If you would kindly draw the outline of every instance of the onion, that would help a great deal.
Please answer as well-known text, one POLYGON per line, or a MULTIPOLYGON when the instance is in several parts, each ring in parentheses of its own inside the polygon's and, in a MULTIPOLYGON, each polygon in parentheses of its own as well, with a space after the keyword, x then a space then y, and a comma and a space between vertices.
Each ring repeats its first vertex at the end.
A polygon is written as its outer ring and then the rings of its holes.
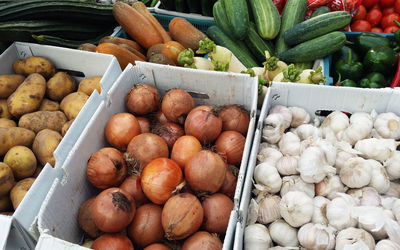
POLYGON ((195 153, 199 152, 202 148, 201 144, 197 139, 196 137, 192 136, 184 135, 186 136, 181 136, 175 143, 173 146, 171 154, 171 159, 174 160, 184 171, 184 167, 188 159, 192 157, 195 153))
POLYGON ((134 217, 136 209, 135 202, 131 196, 124 191, 118 188, 110 188, 103 191, 96 197, 94 202, 92 206, 92 216, 94 221, 96 225, 101 231, 110 233, 114 233, 119 232, 123 229, 129 225, 134 217))
POLYGON ((203 219, 204 212, 200 202, 195 196, 189 193, 182 193, 172 197, 166 202, 162 211, 162 225, 164 229, 166 236, 167 240, 177 240, 184 239, 198 230, 202 223, 203 219))
POLYGON ((111 250, 109 249, 116 250, 134 250, 132 243, 129 239, 129 238, 121 234, 106 234, 102 236, 101 236, 94 241, 91 247, 91 249, 98 250, 111 250))
POLYGON ((165 117, 164 113, 160 110, 155 114, 155 118, 154 118, 156 122, 156 123, 163 124, 169 122, 167 118, 165 117))
POLYGON ((219 190, 218 192, 219 192, 226 195, 231 198, 234 198, 234 195, 236 190, 237 178, 236 176, 238 171, 239 171, 235 166, 231 165, 229 165, 226 172, 226 176, 223 184, 219 190))
POLYGON ((219 117, 214 114, 212 107, 208 106, 199 106, 192 110, 188 115, 185 122, 185 133, 188 135, 192 135, 196 137, 204 145, 213 142, 218 137, 221 132, 222 128, 222 121, 219 117))
POLYGON ((206 192, 213 193, 217 192, 221 187, 224 182, 227 168, 225 163, 219 155, 208 150, 202 150, 197 153, 190 158, 187 162, 185 166, 185 178, 187 182, 194 191, 206 192))
POLYGON ((194 108, 194 101, 190 94, 183 90, 179 89, 174 89, 167 92, 162 100, 161 109, 165 116, 169 121, 175 122, 180 124, 184 124, 185 118, 188 113, 194 108))
POLYGON ((105 135, 107 142, 111 144, 112 146, 117 148, 121 150, 125 150, 132 138, 141 133, 140 125, 136 117, 131 114, 127 113, 119 113, 112 116, 107 123, 105 131, 105 135))
POLYGON ((233 210, 234 205, 232 201, 229 197, 223 194, 217 193, 207 197, 206 197, 202 203, 202 205, 204 212, 204 219, 203 226, 205 230, 211 233, 215 233, 224 234, 227 229, 231 211, 233 210))
POLYGON ((173 161, 167 158, 157 158, 149 163, 143 170, 141 177, 141 183, 143 191, 146 195, 153 203, 160 204, 164 204, 172 195, 172 193, 183 180, 182 172, 179 166, 173 161))
POLYGON ((157 89, 153 85, 145 84, 140 84, 133 87, 130 91, 126 97, 126 106, 129 111, 130 112, 136 115, 144 115, 157 110, 160 102, 161 97, 157 89))
POLYGON ((177 139, 185 134, 183 128, 179 125, 175 123, 168 122, 168 123, 161 124, 153 129, 153 133, 158 135, 162 138, 164 139, 167 144, 169 149, 173 149, 172 148, 177 139))
POLYGON ((221 241, 216 235, 203 231, 199 231, 192 236, 185 240, 181 250, 203 249, 212 250, 221 250, 223 246, 222 242, 221 241))
POLYGON ((87 175, 89 180, 95 187, 103 189, 119 186, 125 178, 127 173, 127 166, 122 153, 116 149, 111 147, 107 147, 101 149, 93 154, 89 159, 87 169, 87 175))
POLYGON ((157 158, 162 157, 168 157, 169 153, 167 144, 160 136, 150 133, 143 133, 133 138, 128 145, 127 150, 124 156, 128 164, 129 168, 140 173, 140 172, 148 163, 157 158))
POLYGON ((143 249, 144 250, 170 250, 170 248, 164 245, 159 243, 155 243, 155 244, 150 245, 143 249))
POLYGON ((153 243, 161 242, 163 240, 164 232, 161 222, 162 207, 154 204, 145 204, 137 209, 134 219, 127 229, 128 236, 140 247, 145 247, 153 243))
POLYGON ((150 131, 150 123, 149 119, 148 119, 145 117, 136 117, 136 118, 139 123, 141 133, 149 133, 150 131))
POLYGON ((140 180, 140 176, 128 176, 123 182, 120 186, 119 188, 121 189, 127 193, 132 196, 132 197, 135 201, 136 207, 139 207, 146 203, 150 203, 148 199, 145 195, 142 189, 140 180))
POLYGON ((100 236, 102 233, 97 227, 94 222, 92 216, 92 206, 95 199, 95 197, 92 197, 86 201, 82 204, 79 210, 78 218, 78 222, 80 227, 88 236, 92 238, 96 238, 100 236))
POLYGON ((248 129, 250 119, 249 114, 246 110, 237 105, 230 105, 222 108, 218 115, 222 120, 222 130, 225 131, 236 131, 246 136, 248 129))
POLYGON ((225 131, 220 134, 220 135, 216 141, 215 144, 216 149, 218 153, 222 155, 226 159, 229 164, 238 165, 240 165, 246 140, 244 136, 238 132, 234 131, 225 131))

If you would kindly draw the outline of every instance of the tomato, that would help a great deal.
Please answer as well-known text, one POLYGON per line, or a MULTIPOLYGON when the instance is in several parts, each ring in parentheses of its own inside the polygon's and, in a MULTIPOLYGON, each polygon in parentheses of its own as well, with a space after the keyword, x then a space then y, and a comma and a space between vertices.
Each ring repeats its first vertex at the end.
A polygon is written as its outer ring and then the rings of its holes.
POLYGON ((395 1, 396 0, 380 0, 379 2, 381 3, 379 4, 385 7, 389 7, 394 5, 395 1))
POLYGON ((387 27, 386 27, 383 32, 384 33, 393 33, 400 28, 396 25, 392 25, 387 27))
POLYGON ((400 0, 396 0, 395 5, 395 11, 400 14, 400 0))
POLYGON ((377 4, 379 0, 363 0, 362 3, 366 8, 370 8, 377 4))
POLYGON ((353 17, 352 19, 353 21, 365 19, 367 13, 366 8, 362 5, 360 5, 356 13, 353 17))
POLYGON ((384 8, 382 12, 383 16, 385 16, 395 12, 395 8, 393 6, 391 7, 384 8))
POLYGON ((371 24, 368 21, 364 20, 356 20, 351 26, 351 30, 355 32, 370 32, 371 28, 371 24))
POLYGON ((377 9, 381 10, 382 9, 379 3, 375 5, 371 8, 370 7, 371 11, 373 9, 377 9))
POLYGON ((373 27, 372 29, 371 27, 371 32, 379 33, 383 33, 383 30, 381 28, 377 27, 373 27))
POLYGON ((371 25, 373 27, 377 26, 380 22, 382 18, 382 12, 378 9, 373 9, 367 14, 366 19, 371 25))
POLYGON ((394 20, 400 21, 400 15, 396 13, 393 13, 383 17, 381 21, 381 25, 384 29, 389 26, 391 26, 395 24, 393 21, 394 20))

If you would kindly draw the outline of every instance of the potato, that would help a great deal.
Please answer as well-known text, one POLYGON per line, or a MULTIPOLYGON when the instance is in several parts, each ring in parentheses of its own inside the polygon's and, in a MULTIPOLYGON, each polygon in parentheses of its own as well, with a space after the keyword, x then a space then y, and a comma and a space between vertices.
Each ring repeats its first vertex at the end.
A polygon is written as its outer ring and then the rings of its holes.
POLYGON ((82 92, 89 96, 90 96, 95 89, 99 92, 97 93, 101 93, 101 89, 100 82, 102 78, 102 76, 98 76, 96 77, 91 77, 83 79, 80 83, 78 88, 78 92, 82 92))
POLYGON ((0 128, 4 128, 15 127, 17 126, 15 121, 5 118, 0 118, 0 128))
POLYGON ((24 114, 33 112, 38 110, 45 94, 46 88, 46 82, 44 78, 39 74, 35 73, 28 76, 23 83, 19 86, 15 92, 8 97, 7 101, 7 105, 10 112, 12 116, 19 117, 24 114))
POLYGON ((79 45, 77 49, 80 50, 86 51, 95 52, 95 50, 97 46, 93 44, 89 43, 86 43, 79 45))
POLYGON ((43 166, 48 162, 49 163, 54 167, 55 165, 55 159, 53 155, 53 153, 62 139, 62 136, 57 132, 49 129, 46 129, 42 130, 37 134, 33 143, 32 149, 39 161, 43 166))
POLYGON ((15 184, 15 181, 12 169, 6 164, 1 162, 0 163, 0 196, 8 195, 9 192, 15 184))
POLYGON ((36 133, 44 129, 50 129, 55 131, 60 132, 63 126, 68 120, 64 113, 60 111, 38 111, 33 113, 25 114, 19 119, 18 126, 24 128, 31 130, 36 133))
POLYGON ((62 101, 60 105, 61 110, 64 112, 69 120, 75 119, 85 104, 89 97, 89 96, 84 93, 80 92, 74 92, 65 97, 62 101))
POLYGON ((64 124, 61 130, 61 135, 64 137, 68 130, 72 124, 74 120, 75 119, 73 119, 69 121, 64 124))
POLYGON ((35 133, 33 131, 23 128, 16 127, 13 127, 9 128, 0 128, 0 156, 6 154, 9 149, 15 146, 21 145, 22 146, 30 147, 31 146, 33 142, 35 137, 35 133))
POLYGON ((39 164, 36 169, 33 175, 32 176, 32 177, 37 178, 41 172, 43 170, 44 166, 42 166, 39 164))
POLYGON ((39 111, 58 111, 60 110, 60 106, 58 102, 52 101, 46 98, 44 98, 39 108, 39 111))
POLYGON ((35 180, 35 178, 26 178, 22 180, 21 180, 12 188, 10 193, 10 197, 14 210, 16 210, 19 205, 30 188, 34 182, 35 180))
POLYGON ((37 56, 31 56, 31 57, 24 59, 20 59, 16 60, 13 64, 13 68, 14 70, 17 74, 21 74, 27 76, 33 73, 36 73, 40 74, 47 79, 51 78, 56 72, 56 71, 55 67, 52 62, 47 59, 43 57, 37 56))
POLYGON ((0 98, 8 98, 18 87, 25 79, 25 78, 23 75, 13 74, 10 75, 0 75, 0 98))
POLYGON ((12 205, 10 197, 7 195, 3 196, 0 196, 0 212, 3 212, 8 211, 12 209, 12 205))
POLYGON ((7 104, 7 100, 5 99, 0 99, 0 118, 2 118, 11 119, 12 117, 11 113, 9 111, 7 104))
POLYGON ((11 168, 15 178, 17 180, 23 179, 32 176, 36 170, 37 164, 36 158, 33 152, 28 148, 24 146, 15 146, 10 149, 6 154, 4 158, 4 163, 8 165, 11 168))
POLYGON ((52 78, 48 80, 47 84, 46 93, 49 98, 54 101, 61 101, 64 97, 73 92, 76 88, 76 86, 75 79, 66 73, 64 72, 57 72, 52 78))

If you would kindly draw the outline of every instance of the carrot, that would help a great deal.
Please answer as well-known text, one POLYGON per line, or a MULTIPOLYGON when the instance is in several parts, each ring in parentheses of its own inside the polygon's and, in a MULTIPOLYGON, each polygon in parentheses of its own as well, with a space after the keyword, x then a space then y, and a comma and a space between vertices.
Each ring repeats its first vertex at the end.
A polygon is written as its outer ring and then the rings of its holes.
POLYGON ((96 52, 105 54, 109 54, 114 55, 117 59, 121 67, 121 69, 125 69, 126 66, 130 63, 135 66, 135 61, 144 61, 143 59, 132 53, 128 50, 118 45, 111 43, 100 43, 96 48, 96 52))
POLYGON ((179 42, 173 41, 169 41, 164 44, 161 50, 161 53, 166 56, 170 59, 176 64, 178 64, 177 61, 177 60, 179 53, 186 49, 179 42))
POLYGON ((118 45, 120 44, 124 44, 129 45, 129 46, 143 54, 145 51, 138 43, 129 39, 122 38, 118 37, 109 36, 105 36, 99 41, 99 45, 101 43, 109 42, 107 43, 113 43, 118 45))
POLYGON ((145 61, 146 59, 146 57, 141 53, 135 49, 128 45, 124 44, 120 44, 118 45, 128 50, 132 53, 139 57, 145 61))
POLYGON ((153 27, 155 27, 160 34, 162 38, 164 43, 172 40, 168 33, 167 32, 162 26, 159 22, 148 10, 146 6, 143 2, 139 1, 132 3, 132 7, 135 8, 135 9, 152 23, 153 27))
POLYGON ((116 2, 113 7, 113 15, 116 20, 129 35, 143 47, 148 48, 155 44, 163 43, 162 37, 152 23, 136 10, 127 4, 120 2, 116 2))
POLYGON ((206 39, 206 35, 196 28, 189 22, 186 19, 178 17, 174 17, 170 22, 169 25, 169 31, 173 39, 177 41, 182 44, 185 48, 190 48, 196 51, 199 47, 199 41, 206 39))

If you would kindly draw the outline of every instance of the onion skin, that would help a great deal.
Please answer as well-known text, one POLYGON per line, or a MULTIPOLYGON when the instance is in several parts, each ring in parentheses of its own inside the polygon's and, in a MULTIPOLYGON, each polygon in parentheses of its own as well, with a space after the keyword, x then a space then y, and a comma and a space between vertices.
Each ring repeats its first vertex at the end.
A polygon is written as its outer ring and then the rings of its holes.
POLYGON ((108 143, 113 146, 121 150, 125 150, 132 138, 141 133, 140 125, 136 117, 131 114, 127 113, 119 113, 112 116, 107 123, 105 130, 105 136, 108 143))
POLYGON ((155 244, 150 245, 143 249, 144 250, 170 250, 170 248, 164 245, 159 243, 155 243, 155 244))
POLYGON ((88 236, 92 238, 96 238, 100 236, 102 233, 97 227, 94 222, 92 216, 92 206, 95 200, 95 196, 86 201, 82 204, 79 210, 78 219, 79 226, 88 236))
POLYGON ((185 91, 181 89, 174 89, 169 91, 165 94, 161 105, 161 109, 166 118, 171 122, 175 122, 180 124, 184 124, 186 115, 194 108, 194 101, 190 94, 185 91))
POLYGON ((157 158, 151 162, 144 168, 141 176, 141 180, 142 190, 146 195, 153 203, 161 205, 165 203, 172 195, 172 193, 176 188, 183 180, 183 174, 179 166, 173 161, 167 158, 157 158))
POLYGON ((119 186, 123 181, 127 174, 127 166, 122 153, 116 149, 111 147, 107 147, 101 149, 93 154, 89 159, 87 169, 87 175, 90 182, 96 187, 102 189, 119 186))
POLYGON ((155 119, 156 123, 163 124, 169 122, 167 118, 166 118, 164 114, 160 109, 155 115, 155 119))
POLYGON ((128 176, 120 186, 120 190, 121 189, 127 193, 132 196, 132 197, 135 201, 136 207, 138 207, 142 206, 142 205, 150 202, 144 193, 142 189, 140 180, 140 176, 128 176))
POLYGON ((220 134, 220 135, 217 140, 216 139, 215 145, 217 152, 223 156, 227 160, 228 164, 239 165, 240 165, 242 159, 245 143, 246 140, 244 136, 238 132, 234 131, 225 131, 220 134))
POLYGON ((116 250, 134 250, 133 244, 132 243, 129 239, 129 238, 121 234, 106 234, 102 236, 101 236, 94 241, 91 247, 91 249, 98 250, 111 250, 109 249, 116 250))
POLYGON ((202 205, 204 212, 204 217, 203 228, 207 231, 211 233, 216 233, 223 234, 226 232, 228 225, 231 211, 233 210, 234 205, 232 201, 229 197, 223 194, 217 193, 207 197, 206 197, 202 203, 202 205))
POLYGON ((225 131, 233 130, 238 132, 245 136, 246 136, 247 133, 250 120, 250 117, 247 111, 236 105, 228 105, 230 106, 223 107, 219 113, 218 115, 222 120, 222 130, 225 131))
POLYGON ((185 178, 187 182, 194 191, 203 192, 215 193, 220 189, 224 182, 226 174, 227 168, 226 164, 223 160, 219 155, 208 150, 202 150, 197 153, 190 158, 187 162, 185 166, 185 178))
POLYGON ((179 138, 185 134, 183 128, 179 125, 175 123, 167 122, 168 123, 161 124, 153 129, 153 133, 158 135, 159 136, 164 139, 164 140, 167 144, 168 148, 171 150, 174 144, 178 139, 179 138))
POLYGON ((145 84, 140 84, 133 87, 130 91, 126 97, 126 106, 129 111, 135 115, 144 115, 153 112, 157 110, 160 102, 161 97, 157 89, 153 85, 145 84))
POLYGON ((219 192, 226 195, 232 199, 233 199, 235 194, 237 182, 237 178, 232 172, 230 169, 230 168, 232 165, 227 168, 226 175, 223 185, 221 187, 218 192, 219 192))
POLYGON ((127 229, 127 233, 132 240, 140 247, 145 247, 151 244, 163 241, 164 231, 161 222, 162 207, 158 205, 152 204, 145 204, 137 209, 134 219, 127 229))
POLYGON ((193 195, 189 193, 181 193, 170 198, 165 204, 162 213, 162 225, 164 229, 166 236, 167 240, 178 240, 183 239, 189 236, 197 231, 200 227, 202 223, 204 214, 203 209, 199 200, 193 195))
POLYGON ((187 239, 185 241, 183 245, 181 250, 221 250, 223 246, 223 245, 220 239, 216 236, 204 231, 199 231, 187 239))
POLYGON ((182 136, 177 140, 173 146, 171 153, 171 159, 173 160, 184 170, 185 165, 187 161, 191 157, 196 153, 202 150, 202 148, 201 144, 197 139, 197 138, 193 136, 185 135, 186 136, 182 136))
POLYGON ((101 192, 96 198, 92 206, 92 217, 96 225, 101 231, 109 233, 114 233, 119 232, 129 225, 133 219, 135 214, 136 208, 134 199, 130 195, 126 193, 122 190, 118 188, 110 188, 101 192))
POLYGON ((150 133, 150 123, 149 119, 148 119, 145 117, 136 117, 136 118, 139 123, 140 129, 142 134, 143 133, 150 133))

